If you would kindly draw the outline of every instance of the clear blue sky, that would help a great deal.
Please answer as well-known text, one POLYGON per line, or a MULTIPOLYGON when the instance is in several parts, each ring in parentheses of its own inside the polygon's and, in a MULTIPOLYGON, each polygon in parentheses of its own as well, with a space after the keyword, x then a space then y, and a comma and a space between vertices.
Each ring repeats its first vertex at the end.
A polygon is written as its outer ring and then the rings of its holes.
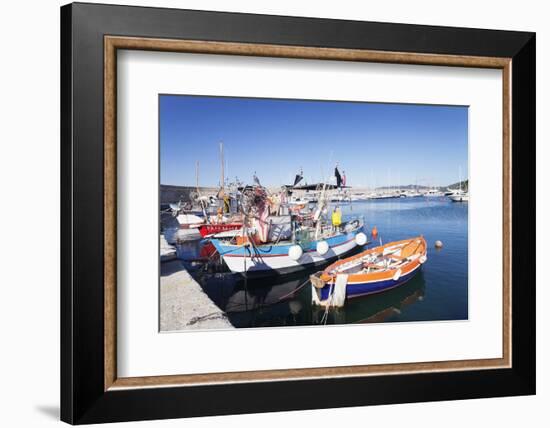
POLYGON ((288 100, 161 95, 160 100, 160 172, 162 184, 191 185, 195 184, 195 162, 200 160, 200 184, 204 186, 218 186, 220 178, 219 142, 223 140, 226 160, 226 177, 233 181, 237 177, 245 183, 250 183, 255 170, 262 184, 269 186, 289 184, 298 170, 302 167, 306 181, 312 183, 332 174, 337 161, 340 171, 345 170, 348 185, 374 187, 399 184, 446 185, 457 182, 460 167, 463 179, 467 178, 468 154, 468 107, 288 100))

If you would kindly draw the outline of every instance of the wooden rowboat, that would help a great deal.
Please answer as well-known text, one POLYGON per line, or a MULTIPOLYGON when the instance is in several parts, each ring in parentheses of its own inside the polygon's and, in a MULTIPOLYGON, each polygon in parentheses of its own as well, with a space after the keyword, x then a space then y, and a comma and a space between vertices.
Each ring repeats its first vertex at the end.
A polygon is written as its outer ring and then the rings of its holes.
POLYGON ((396 287, 410 280, 427 260, 427 248, 425 239, 421 236, 414 238, 393 242, 366 250, 354 256, 335 262, 322 271, 315 274, 310 277, 313 287, 313 302, 323 306, 342 306, 344 298, 352 298, 382 292, 396 287))

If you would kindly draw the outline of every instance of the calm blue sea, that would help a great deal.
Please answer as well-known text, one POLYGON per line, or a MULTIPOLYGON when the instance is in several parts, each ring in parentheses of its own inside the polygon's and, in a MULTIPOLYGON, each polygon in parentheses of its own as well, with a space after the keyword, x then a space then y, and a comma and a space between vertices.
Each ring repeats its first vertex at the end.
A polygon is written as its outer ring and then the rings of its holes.
MULTIPOLYGON (((325 309, 311 305, 311 288, 307 280, 311 272, 260 280, 245 280, 228 272, 220 260, 205 264, 191 261, 200 250, 194 243, 179 248, 179 254, 187 267, 213 301, 225 311, 235 327, 259 327, 313 325, 322 323, 332 324, 448 320, 463 320, 468 318, 468 203, 452 203, 448 198, 428 198, 421 197, 363 201, 341 206, 345 218, 362 215, 368 232, 376 225, 382 243, 423 235, 428 243, 428 259, 419 274, 402 286, 384 293, 348 300, 344 308, 330 310, 325 318, 325 309), (444 247, 438 250, 433 247, 436 240, 442 241, 444 247)), ((379 244, 378 240, 371 245, 379 244)))

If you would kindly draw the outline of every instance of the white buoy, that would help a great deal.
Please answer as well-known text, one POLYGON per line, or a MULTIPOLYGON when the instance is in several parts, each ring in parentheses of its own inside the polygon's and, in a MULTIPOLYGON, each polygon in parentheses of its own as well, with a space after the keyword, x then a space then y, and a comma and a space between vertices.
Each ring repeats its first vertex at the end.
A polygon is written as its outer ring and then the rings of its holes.
POLYGON ((436 241, 435 242, 435 248, 439 249, 443 247, 443 245, 442 241, 438 240, 436 241))
POLYGON ((366 234, 365 234, 362 232, 361 232, 356 235, 355 240, 357 245, 362 246, 366 244, 368 239, 367 238, 366 234))
POLYGON ((299 260, 303 253, 303 252, 302 248, 298 245, 292 245, 289 249, 288 254, 291 259, 295 261, 299 260))
POLYGON ((316 246, 316 251, 321 255, 322 255, 326 254, 329 250, 329 245, 326 241, 322 240, 323 241, 319 241, 316 246))
POLYGON ((424 255, 420 257, 419 260, 420 264, 424 264, 427 260, 427 257, 424 255))

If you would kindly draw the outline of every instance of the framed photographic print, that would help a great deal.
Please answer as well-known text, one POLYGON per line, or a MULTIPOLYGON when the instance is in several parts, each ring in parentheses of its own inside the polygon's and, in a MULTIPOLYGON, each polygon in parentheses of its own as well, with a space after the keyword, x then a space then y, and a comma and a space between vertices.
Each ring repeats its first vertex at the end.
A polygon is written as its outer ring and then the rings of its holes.
POLYGON ((535 193, 535 37, 533 33, 86 4, 61 7, 62 292, 61 296, 62 420, 74 424, 535 394, 535 193))

